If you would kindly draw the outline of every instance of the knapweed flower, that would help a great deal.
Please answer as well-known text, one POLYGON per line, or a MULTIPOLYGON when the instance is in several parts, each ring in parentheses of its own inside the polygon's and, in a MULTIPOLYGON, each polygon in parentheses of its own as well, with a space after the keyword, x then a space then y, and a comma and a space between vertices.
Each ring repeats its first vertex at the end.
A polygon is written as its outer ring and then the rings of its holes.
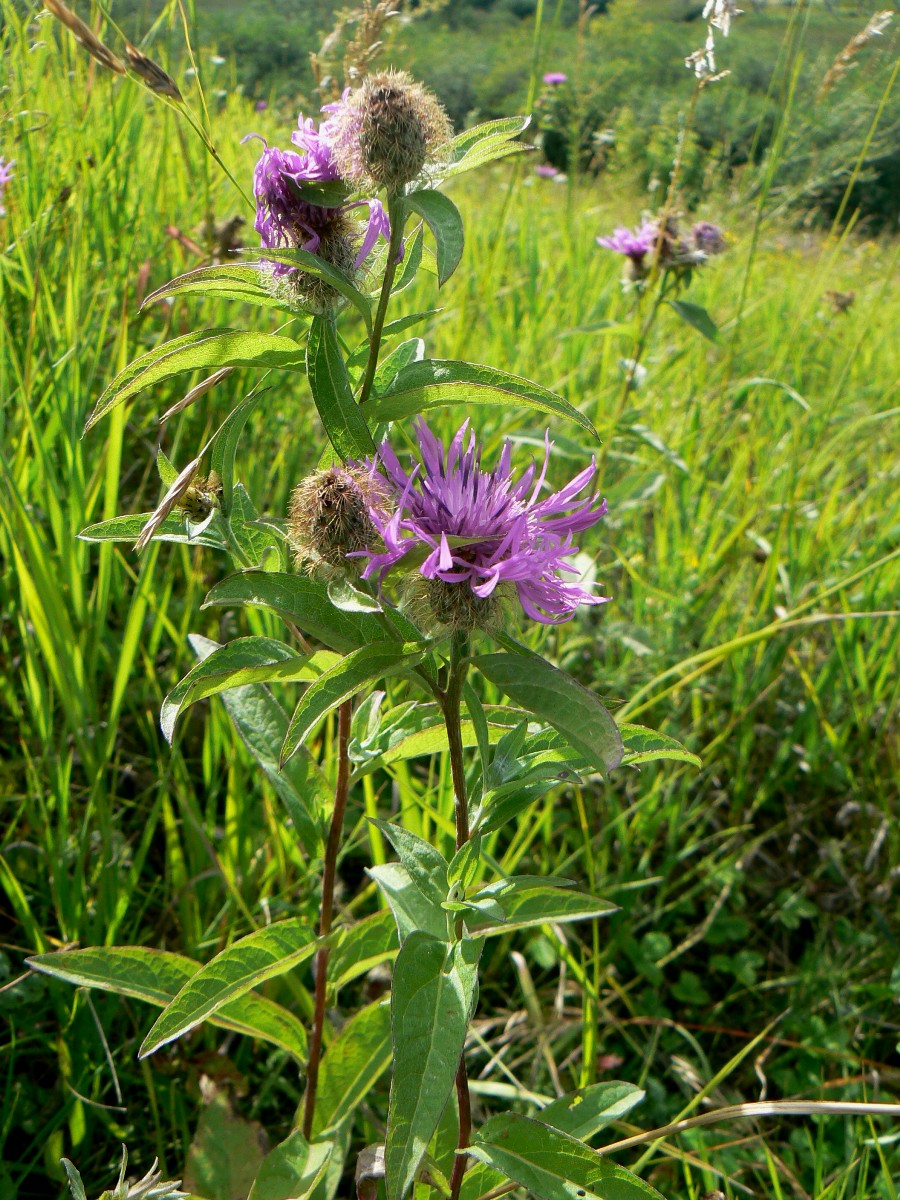
POLYGON ((16 165, 14 160, 10 161, 0 156, 0 216, 6 216, 6 210, 3 204, 3 196, 5 188, 13 176, 13 167, 16 165))
POLYGON ((427 163, 439 163, 452 135, 452 128, 444 110, 433 94, 406 73, 391 70, 366 77, 357 90, 346 89, 340 101, 322 107, 330 115, 321 130, 330 145, 340 177, 354 186, 383 187, 389 192, 399 192, 419 176, 427 163))
POLYGON ((724 251, 726 244, 724 235, 719 226, 707 221, 703 221, 694 224, 691 231, 691 241, 696 249, 708 257, 716 255, 724 251))
POLYGON ((254 107, 256 112, 262 112, 267 110, 268 106, 268 102, 264 99, 259 99, 256 103, 254 107))
POLYGON ((556 178, 560 175, 560 171, 556 167, 551 164, 542 163, 535 166, 534 171, 536 175, 542 178, 547 178, 551 179, 556 178))
MULTIPOLYGON (((301 117, 291 139, 301 152, 270 147, 262 137, 264 148, 254 172, 254 194, 257 205, 255 225, 264 249, 299 248, 317 255, 349 277, 358 270, 380 236, 389 237, 389 222, 379 201, 374 200, 334 206, 319 205, 303 198, 302 185, 332 182, 339 178, 329 144, 313 120, 301 117), (369 219, 360 243, 360 226, 349 216, 351 209, 368 204, 369 219)), ((270 263, 272 276, 279 281, 288 297, 317 312, 328 310, 339 300, 339 294, 328 282, 288 264, 270 263)))
POLYGON ((568 77, 565 73, 559 72, 548 72, 543 75, 543 83, 549 86, 558 86, 566 82, 568 77))
POLYGON ((648 265, 645 260, 653 252, 658 236, 658 227, 654 222, 646 221, 633 230, 623 226, 616 227, 610 236, 597 238, 597 243, 602 247, 623 255, 627 260, 627 277, 633 281, 641 280, 647 273, 648 265))
POLYGON ((367 548, 363 578, 383 577, 410 554, 418 564, 418 574, 431 615, 441 624, 460 631, 490 624, 496 618, 499 599, 515 593, 528 617, 548 625, 568 620, 579 605, 602 604, 606 598, 594 595, 565 576, 579 577, 570 560, 579 552, 572 536, 593 527, 606 514, 606 502, 589 489, 597 470, 593 463, 560 490, 541 498, 550 456, 549 436, 541 471, 532 463, 517 480, 512 473, 510 442, 506 443, 494 470, 482 470, 481 450, 466 420, 446 449, 422 420, 415 425, 423 463, 408 474, 387 442, 382 444, 378 458, 395 492, 396 506, 391 513, 371 507, 370 518, 382 541, 383 549, 367 548))
POLYGON ((389 489, 383 478, 369 467, 350 465, 319 470, 301 480, 292 493, 289 511, 288 538, 298 565, 315 570, 323 564, 332 569, 347 568, 347 556, 359 553, 376 542, 378 535, 371 514, 378 513, 383 521, 389 512, 389 489))

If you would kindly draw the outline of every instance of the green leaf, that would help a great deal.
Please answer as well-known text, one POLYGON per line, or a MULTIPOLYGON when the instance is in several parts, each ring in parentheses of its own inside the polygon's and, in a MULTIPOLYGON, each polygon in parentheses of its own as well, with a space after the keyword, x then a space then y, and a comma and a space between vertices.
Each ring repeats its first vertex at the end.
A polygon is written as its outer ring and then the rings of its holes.
POLYGON ((74 1200, 87 1200, 83 1182, 80 1173, 71 1161, 64 1157, 59 1160, 64 1168, 71 1193, 74 1200))
POLYGON ((211 297, 234 300, 261 307, 279 310, 298 317, 296 309, 279 298, 267 284, 268 271, 264 263, 255 262, 247 264, 230 264, 197 268, 178 277, 149 295, 142 304, 142 310, 159 301, 178 295, 200 293, 204 298, 211 297))
MULTIPOLYGON (((281 771, 278 767, 278 755, 288 727, 288 716, 266 686, 259 684, 251 684, 225 692, 221 698, 236 730, 250 753, 258 763, 278 794, 307 853, 312 857, 320 856, 322 849, 321 814, 333 804, 333 789, 310 755, 304 751, 294 757, 281 771)), ((217 643, 198 635, 190 635, 189 640, 198 657, 204 659, 220 648, 217 643)))
POLYGON ((310 1145, 298 1128, 266 1155, 261 1165, 246 1200, 306 1200, 324 1174, 333 1148, 330 1141, 318 1141, 310 1145))
POLYGON ((343 1027, 322 1058, 313 1127, 314 1133, 318 1136, 339 1126, 343 1120, 355 1112, 360 1102, 391 1065, 391 1011, 387 1001, 378 1001, 357 1012, 343 1027))
POLYGON ((699 305, 687 301, 669 300, 667 302, 681 319, 684 322, 696 330, 709 340, 718 341, 719 332, 717 327, 705 308, 699 305))
POLYGON ((538 877, 526 876, 510 878, 488 885, 472 896, 467 903, 471 907, 464 917, 472 932, 482 936, 495 936, 516 928, 522 928, 552 922, 557 923, 596 918, 617 911, 617 906, 607 901, 567 887, 554 886, 538 877))
POLYGON ((304 273, 326 281, 340 294, 354 306, 363 318, 368 332, 371 332, 372 324, 371 305, 367 297, 362 294, 338 268, 332 266, 316 254, 298 248, 294 249, 265 250, 265 260, 298 267, 304 273))
POLYGON ((630 1200, 665 1200, 653 1187, 623 1168, 608 1162, 577 1139, 542 1122, 515 1114, 507 1113, 494 1116, 475 1134, 468 1151, 471 1156, 495 1168, 523 1187, 538 1200, 630 1200))
POLYGON ((307 688, 297 705, 291 719, 281 752, 280 761, 282 766, 306 740, 327 713, 354 695, 367 683, 407 671, 421 660, 425 651, 414 643, 387 642, 382 640, 354 651, 347 655, 307 688))
POLYGON ((513 140, 528 127, 531 121, 531 116, 513 116, 476 125, 456 136, 449 145, 453 161, 446 175, 454 175, 464 172, 511 153, 527 149, 523 144, 515 144, 513 140))
POLYGON ((646 1095, 644 1091, 629 1082, 608 1081, 577 1090, 550 1103, 540 1113, 540 1120, 584 1142, 613 1122, 620 1119, 640 1103, 646 1095))
POLYGON ((307 374, 315 403, 331 444, 342 460, 363 460, 375 454, 376 449, 368 427, 353 394, 333 318, 315 317, 310 328, 307 350, 307 374))
POLYGON ((247 1196, 264 1159, 265 1134, 258 1122, 246 1121, 235 1112, 227 1092, 218 1091, 202 1106, 196 1132, 189 1148, 184 1170, 184 1188, 199 1200, 233 1200, 247 1196))
POLYGON ((424 931, 439 941, 447 938, 448 932, 448 914, 439 906, 430 901, 413 882, 406 868, 399 863, 388 863, 368 868, 366 873, 375 881, 387 900, 396 923, 401 944, 416 930, 424 931))
POLYGON ((260 929, 239 940, 217 955, 185 983, 154 1024, 140 1048, 139 1058, 144 1058, 218 1013, 224 1005, 237 999, 267 980, 284 974, 312 956, 316 948, 316 941, 308 922, 301 918, 291 918, 260 929))
POLYGON ((413 192, 406 197, 406 204, 421 216, 430 229, 435 240, 439 287, 444 285, 459 265, 464 247, 464 230, 461 216, 453 201, 442 192, 430 188, 413 192))
POLYGON ((416 280, 422 260, 424 241, 423 227, 420 223, 405 241, 405 249, 403 261, 391 289, 392 294, 399 293, 416 280))
POLYGON ((328 965, 328 989, 334 998, 342 987, 379 964, 395 957, 399 945, 395 921, 389 911, 382 910, 348 927, 341 927, 337 933, 337 941, 330 955, 328 965))
POLYGON ((380 364, 374 376, 373 386, 375 393, 379 394, 391 385, 402 368, 413 362, 424 360, 425 344, 422 338, 413 338, 399 344, 380 364))
POLYGON ((373 418, 382 421, 393 421, 444 406, 460 404, 492 404, 523 407, 566 418, 575 422, 599 439, 596 429, 585 416, 560 396, 528 380, 488 366, 454 360, 428 359, 405 366, 382 395, 369 399, 367 407, 373 418))
MULTIPOLYGON (((78 534, 79 539, 88 542, 125 542, 133 544, 138 538, 153 513, 146 513, 119 516, 91 525, 78 534)), ((194 545, 221 550, 227 549, 225 542, 210 527, 194 537, 189 534, 183 516, 171 515, 165 518, 153 536, 152 541, 194 545)))
POLYGON ((604 775, 619 765, 624 753, 622 738, 612 716, 595 695, 562 671, 540 658, 528 658, 514 654, 497 653, 477 657, 472 661, 485 676, 518 704, 548 722, 577 750, 604 775))
POLYGON ((468 938, 450 945, 419 931, 413 931, 402 945, 394 969, 391 1001, 394 1061, 385 1151, 387 1200, 403 1200, 413 1181, 452 1090, 463 1049, 468 1022, 474 1009, 477 986, 477 966, 483 942, 468 938))
POLYGON ((447 898, 449 892, 448 863, 441 853, 428 842, 399 825, 370 818, 372 824, 376 825, 393 846, 413 882, 432 905, 439 908, 447 898))
POLYGON ((260 390, 254 389, 231 412, 216 432, 212 440, 211 470, 219 475, 222 488, 222 510, 227 518, 231 510, 234 474, 234 461, 240 438, 249 415, 263 394, 260 390))
MULTIPOLYGON (((36 971, 81 987, 95 988, 140 1000, 164 1008, 200 970, 200 964, 184 956, 161 950, 124 946, 65 951, 35 956, 27 962, 36 971)), ((247 995, 228 1004, 210 1019, 214 1025, 267 1041, 287 1051, 302 1062, 306 1057, 306 1035, 302 1023, 289 1011, 261 996, 247 995)))
POLYGON ((622 759, 622 765, 634 766, 660 760, 669 760, 689 763, 700 769, 703 765, 699 757, 688 750, 674 738, 643 726, 624 723, 619 727, 625 746, 625 753, 622 759))
POLYGON ((109 412, 143 390, 172 376, 186 371, 215 369, 227 366, 244 366, 288 369, 302 367, 304 360, 303 349, 295 340, 282 335, 245 332, 229 329, 210 329, 179 337, 139 357, 117 375, 102 394, 85 427, 85 433, 109 412))
POLYGON ((236 639, 217 649, 196 666, 172 689, 163 702, 160 717, 161 730, 171 744, 177 718, 184 709, 200 700, 228 689, 264 681, 307 682, 314 680, 337 661, 338 656, 327 650, 303 656, 281 641, 263 635, 236 639))
POLYGON ((207 595, 203 607, 245 605, 270 608, 312 637, 340 653, 384 639, 389 635, 377 617, 372 614, 337 610, 328 598, 327 584, 309 577, 285 573, 251 570, 232 575, 215 585, 207 595))

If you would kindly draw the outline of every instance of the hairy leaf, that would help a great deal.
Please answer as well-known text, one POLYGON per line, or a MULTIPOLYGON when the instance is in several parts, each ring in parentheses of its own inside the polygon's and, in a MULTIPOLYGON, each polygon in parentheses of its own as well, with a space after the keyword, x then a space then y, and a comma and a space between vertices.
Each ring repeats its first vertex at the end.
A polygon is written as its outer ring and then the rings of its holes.
POLYGON ((506 1112, 491 1118, 475 1135, 469 1148, 470 1155, 496 1169, 523 1187, 538 1200, 648 1200, 665 1200, 656 1189, 623 1168, 604 1159, 575 1138, 541 1121, 506 1112))
MULTIPOLYGON (((164 1008, 200 970, 200 964, 185 956, 149 948, 124 946, 65 951, 35 956, 27 961, 34 970, 82 987, 94 988, 137 999, 164 1008)), ((306 1034, 302 1023, 289 1011, 262 996, 246 995, 222 1007, 210 1020, 215 1025, 269 1042, 285 1050, 302 1062, 306 1057, 306 1034)))
POLYGON ((622 738, 613 718, 597 697, 567 674, 540 658, 501 653, 475 657, 474 663, 486 677, 521 706, 549 723, 592 764, 604 774, 618 766, 624 754, 622 738))
POLYGON ((441 192, 433 189, 421 189, 406 196, 406 203, 425 220, 435 239, 439 286, 443 286, 459 265, 464 247, 464 232, 462 219, 456 206, 451 199, 441 192))
POLYGON ((139 1057, 143 1058, 181 1036, 220 1011, 223 1006, 241 997, 261 983, 289 971, 310 957, 316 949, 316 941, 308 922, 300 918, 291 918, 263 928, 239 940, 217 955, 186 982, 152 1027, 140 1048, 139 1057))
POLYGON ((438 940, 421 931, 414 931, 403 943, 395 965, 391 1000, 394 1062, 385 1152, 387 1200, 402 1200, 409 1189, 453 1088, 463 1048, 467 1026, 475 1004, 478 960, 483 942, 467 938, 452 945, 438 940))
POLYGON ((367 408, 373 418, 382 421, 394 421, 439 407, 461 404, 489 404, 528 408, 573 420, 600 440, 594 425, 578 410, 557 394, 530 381, 489 366, 453 360, 426 359, 408 365, 400 371, 390 386, 380 395, 369 400, 367 408))

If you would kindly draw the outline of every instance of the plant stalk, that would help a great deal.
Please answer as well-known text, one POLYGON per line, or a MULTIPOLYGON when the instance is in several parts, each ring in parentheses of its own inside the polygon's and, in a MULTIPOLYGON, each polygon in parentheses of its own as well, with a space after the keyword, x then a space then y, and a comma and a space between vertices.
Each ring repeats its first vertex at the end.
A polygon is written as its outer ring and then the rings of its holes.
MULTIPOLYGON (((335 800, 324 859, 319 935, 323 938, 329 934, 332 926, 337 859, 349 790, 350 771, 349 746, 353 700, 347 700, 340 706, 338 721, 338 771, 335 789, 335 800)), ((313 1124, 324 1029, 329 951, 328 946, 322 946, 317 952, 315 960, 315 992, 313 1025, 309 1048, 306 1088, 301 1129, 304 1137, 310 1139, 313 1124)))
MULTIPOLYGON (((447 688, 443 695, 442 706, 448 738, 455 804, 456 850, 460 850, 469 841, 469 820, 460 714, 462 693, 468 668, 468 640, 466 634, 454 634, 451 643, 451 661, 447 688)), ((471 1105, 465 1057, 463 1050, 456 1078, 456 1086, 459 1115, 459 1130, 457 1149, 462 1152, 468 1145, 471 1135, 471 1105)), ((466 1165, 466 1155, 461 1153, 455 1157, 450 1180, 450 1200, 458 1200, 466 1165)), ((460 921, 457 931, 458 935, 462 933, 460 921)))
POLYGON ((358 403, 362 406, 370 396, 377 367, 383 329, 402 246, 406 212, 402 195, 388 196, 388 212, 391 231, 387 259, 378 306, 373 324, 368 357, 358 403))

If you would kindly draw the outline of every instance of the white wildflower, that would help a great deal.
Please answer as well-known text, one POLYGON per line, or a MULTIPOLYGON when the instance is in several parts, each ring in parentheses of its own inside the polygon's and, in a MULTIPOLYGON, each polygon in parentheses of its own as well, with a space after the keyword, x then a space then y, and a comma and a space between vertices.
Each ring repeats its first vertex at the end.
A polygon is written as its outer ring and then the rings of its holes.
POLYGON ((727 37, 729 35, 732 19, 741 14, 743 10, 738 9, 734 0, 707 0, 702 15, 703 19, 708 20, 709 24, 721 30, 722 34, 727 37))

